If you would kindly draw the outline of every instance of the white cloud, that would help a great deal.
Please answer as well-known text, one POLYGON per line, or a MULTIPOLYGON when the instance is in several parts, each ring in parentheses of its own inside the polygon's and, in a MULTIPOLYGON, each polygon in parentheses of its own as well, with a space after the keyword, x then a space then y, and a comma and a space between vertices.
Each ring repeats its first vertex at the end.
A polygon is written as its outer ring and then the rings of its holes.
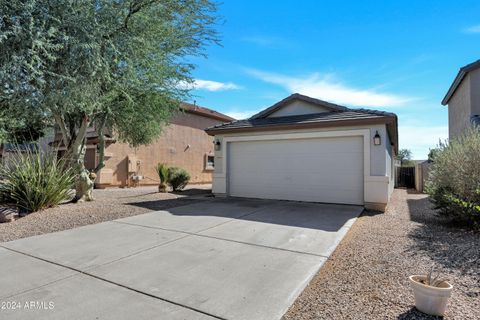
POLYGON ((473 25, 475 26, 471 26, 464 29, 463 30, 464 33, 480 33, 480 25, 473 25))
POLYGON ((179 82, 178 86, 183 89, 194 90, 192 89, 200 90, 213 91, 211 92, 230 90, 234 90, 241 89, 241 87, 231 82, 226 82, 226 83, 209 80, 196 79, 193 83, 179 82))
POLYGON ((406 126, 399 125, 399 147, 412 150, 414 160, 426 159, 430 148, 434 148, 439 144, 439 139, 443 141, 448 138, 448 126, 420 126, 404 125, 406 126))
POLYGON ((209 91, 214 91, 233 90, 240 89, 240 86, 237 85, 231 82, 224 83, 215 81, 198 79, 194 81, 194 85, 195 89, 201 90, 203 89, 209 91))
POLYGON ((261 111, 262 110, 243 110, 245 111, 239 110, 235 110, 234 108, 234 110, 223 112, 224 113, 232 118, 240 120, 249 118, 253 115, 261 111))
POLYGON ((342 104, 349 106, 374 107, 388 107, 401 105, 413 100, 412 98, 386 93, 380 93, 372 89, 360 89, 350 87, 334 79, 333 75, 322 75, 318 73, 314 73, 304 77, 296 76, 288 76, 251 69, 247 69, 247 73, 263 81, 281 86, 292 93, 296 92, 320 99, 335 103, 342 104))

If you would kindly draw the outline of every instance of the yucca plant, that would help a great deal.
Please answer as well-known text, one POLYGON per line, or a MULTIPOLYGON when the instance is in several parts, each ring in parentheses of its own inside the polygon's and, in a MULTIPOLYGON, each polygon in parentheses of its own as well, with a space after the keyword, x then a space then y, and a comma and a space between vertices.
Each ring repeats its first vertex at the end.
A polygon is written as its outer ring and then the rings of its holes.
POLYGON ((72 169, 66 167, 64 159, 58 159, 56 152, 42 152, 38 150, 33 150, 29 148, 23 149, 17 146, 13 151, 12 155, 7 158, 0 166, 0 198, 3 203, 16 207, 21 211, 28 213, 55 206, 70 198, 70 191, 74 184, 75 175, 72 169))
POLYGON ((169 177, 169 168, 166 164, 160 163, 158 163, 156 167, 157 168, 155 168, 160 180, 159 188, 159 192, 167 192, 167 185, 169 177))

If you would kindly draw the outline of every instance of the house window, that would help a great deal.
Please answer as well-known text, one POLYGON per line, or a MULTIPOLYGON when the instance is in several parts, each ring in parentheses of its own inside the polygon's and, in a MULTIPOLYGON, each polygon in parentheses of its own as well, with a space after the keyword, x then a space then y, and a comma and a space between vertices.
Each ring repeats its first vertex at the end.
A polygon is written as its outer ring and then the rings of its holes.
POLYGON ((206 154, 205 157, 205 170, 214 170, 214 155, 208 154, 206 154))

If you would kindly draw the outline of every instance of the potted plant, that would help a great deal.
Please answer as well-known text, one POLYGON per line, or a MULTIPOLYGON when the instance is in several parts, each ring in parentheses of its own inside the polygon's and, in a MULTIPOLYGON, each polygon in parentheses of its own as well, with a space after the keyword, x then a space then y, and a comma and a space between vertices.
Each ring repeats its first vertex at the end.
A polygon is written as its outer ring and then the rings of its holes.
POLYGON ((453 287, 446 279, 440 278, 440 274, 433 276, 434 267, 433 265, 430 271, 427 275, 413 275, 409 277, 410 283, 414 293, 415 301, 415 305, 418 310, 427 314, 438 316, 442 316, 444 315, 448 300, 451 294, 453 287))
POLYGON ((169 174, 169 168, 167 165, 160 163, 158 163, 156 167, 156 170, 160 180, 160 183, 158 188, 159 192, 165 193, 166 191, 167 193, 167 186, 169 174))

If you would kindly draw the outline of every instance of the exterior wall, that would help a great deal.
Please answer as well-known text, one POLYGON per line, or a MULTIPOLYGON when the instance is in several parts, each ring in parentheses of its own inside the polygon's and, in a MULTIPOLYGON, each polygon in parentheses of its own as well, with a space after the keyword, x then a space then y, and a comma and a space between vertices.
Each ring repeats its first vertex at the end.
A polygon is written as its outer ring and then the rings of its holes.
POLYGON ((469 73, 470 77, 470 89, 471 101, 470 108, 471 108, 470 112, 470 116, 475 115, 480 115, 480 69, 475 69, 477 70, 474 70, 469 73))
POLYGON ((309 114, 325 112, 329 112, 332 111, 326 108, 299 100, 295 100, 276 111, 267 117, 276 117, 296 115, 309 114))
POLYGON ((227 191, 227 186, 228 168, 224 168, 228 162, 226 158, 227 141, 233 139, 256 137, 271 135, 273 140, 276 135, 289 134, 309 135, 316 134, 343 134, 364 135, 364 142, 365 158, 369 161, 365 163, 364 176, 365 206, 383 210, 388 201, 389 197, 394 186, 393 174, 390 169, 391 159, 388 158, 387 144, 391 148, 390 143, 388 142, 386 126, 383 124, 372 126, 359 126, 318 129, 298 130, 258 132, 218 135, 214 139, 221 141, 221 150, 215 152, 215 169, 213 177, 213 192, 218 195, 226 195, 227 191), (382 139, 382 144, 378 146, 373 145, 373 138, 377 131, 380 135, 382 139))
POLYGON ((125 143, 117 142, 106 147, 106 157, 105 166, 101 171, 96 181, 97 187, 120 186, 127 186, 132 184, 131 175, 144 176, 138 184, 145 185, 158 184, 159 179, 154 168, 159 162, 172 166, 177 166, 185 169, 191 174, 191 183, 210 183, 212 179, 212 170, 206 170, 206 154, 213 154, 213 137, 209 136, 204 132, 205 128, 219 123, 222 121, 187 113, 183 113, 173 119, 158 139, 150 145, 134 148, 125 143), (131 163, 129 170, 129 159, 131 163))
MULTIPOLYGON (((462 133, 464 129, 470 126, 471 106, 471 73, 469 73, 464 78, 451 98, 448 104, 449 138, 451 139, 458 135, 462 133)), ((475 83, 478 77, 476 74, 475 79, 475 83)))
POLYGON ((386 137, 385 141, 386 151, 386 170, 387 174, 386 175, 390 178, 389 182, 388 195, 389 199, 394 190, 395 182, 395 171, 394 166, 395 158, 395 154, 393 146, 391 145, 391 141, 387 134, 386 137))

